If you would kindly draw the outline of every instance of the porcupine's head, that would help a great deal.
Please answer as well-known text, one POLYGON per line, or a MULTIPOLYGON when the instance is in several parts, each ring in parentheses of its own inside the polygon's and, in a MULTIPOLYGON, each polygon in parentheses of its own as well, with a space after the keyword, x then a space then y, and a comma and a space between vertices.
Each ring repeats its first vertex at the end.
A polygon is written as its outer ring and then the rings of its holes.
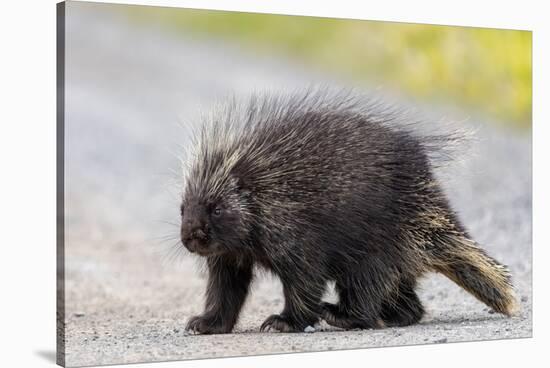
POLYGON ((238 171, 238 163, 241 157, 239 151, 235 146, 234 133, 226 127, 222 129, 214 125, 205 125, 200 135, 196 138, 195 153, 187 171, 181 206, 181 241, 190 252, 203 256, 231 253, 240 254, 245 252, 249 249, 248 242, 252 216, 250 191, 244 187, 242 175, 238 171))

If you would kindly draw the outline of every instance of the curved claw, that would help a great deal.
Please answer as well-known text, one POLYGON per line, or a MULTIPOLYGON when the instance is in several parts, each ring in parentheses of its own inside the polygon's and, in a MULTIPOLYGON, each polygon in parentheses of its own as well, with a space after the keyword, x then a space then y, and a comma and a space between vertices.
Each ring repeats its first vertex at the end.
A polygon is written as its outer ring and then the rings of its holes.
POLYGON ((268 317, 262 324, 259 331, 265 332, 269 331, 273 329, 282 332, 299 332, 303 331, 299 329, 294 326, 294 325, 289 319, 288 317, 281 315, 275 314, 268 317))
POLYGON ((214 316, 201 315, 203 316, 197 316, 190 318, 187 324, 185 329, 195 334, 218 334, 227 333, 231 332, 231 327, 225 324, 214 316))

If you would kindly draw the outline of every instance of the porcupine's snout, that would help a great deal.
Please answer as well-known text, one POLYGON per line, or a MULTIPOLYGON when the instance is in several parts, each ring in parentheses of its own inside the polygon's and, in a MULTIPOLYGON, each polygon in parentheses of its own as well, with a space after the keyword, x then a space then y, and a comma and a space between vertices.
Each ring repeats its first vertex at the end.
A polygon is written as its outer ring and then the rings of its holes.
POLYGON ((182 235, 182 241, 185 246, 189 251, 193 253, 197 252, 198 254, 203 253, 205 249, 206 251, 208 238, 204 231, 199 229, 189 232, 189 235, 182 235))
POLYGON ((198 209, 193 209, 185 214, 182 219, 181 232, 181 240, 184 245, 190 252, 205 255, 209 252, 209 227, 207 217, 198 209))

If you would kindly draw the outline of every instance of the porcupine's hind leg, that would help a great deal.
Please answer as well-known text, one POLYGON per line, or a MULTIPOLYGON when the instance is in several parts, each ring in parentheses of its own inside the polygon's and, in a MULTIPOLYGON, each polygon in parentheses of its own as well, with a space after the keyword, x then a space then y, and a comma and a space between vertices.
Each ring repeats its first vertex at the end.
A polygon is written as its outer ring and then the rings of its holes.
POLYGON ((394 296, 386 299, 382 306, 381 317, 385 325, 389 327, 406 326, 414 324, 420 321, 424 313, 424 309, 414 289, 416 284, 415 280, 407 280, 400 283, 398 290, 394 296))
MULTIPOLYGON (((376 315, 379 308, 375 306, 376 303, 381 304, 381 300, 375 301, 375 303, 369 302, 370 308, 360 304, 359 299, 364 297, 358 295, 354 289, 340 289, 339 293, 340 301, 336 304, 324 302, 321 304, 322 314, 322 318, 330 325, 344 329, 352 329, 359 328, 363 329, 378 328, 384 327, 383 322, 376 315)), ((368 293, 363 294, 368 295, 368 293)))
POLYGON ((283 291, 285 299, 285 303, 283 311, 279 314, 275 314, 268 317, 261 326, 260 330, 263 331, 273 329, 282 332, 303 332, 306 327, 312 326, 320 320, 320 301, 326 287, 326 280, 322 277, 322 273, 311 273, 305 272, 298 274, 289 270, 308 270, 308 265, 304 264, 304 258, 299 256, 297 251, 292 255, 279 259, 275 259, 275 266, 273 271, 279 276, 283 286, 283 291))
POLYGON ((346 329, 362 328, 360 329, 379 328, 384 327, 384 323, 380 316, 386 289, 388 285, 394 284, 394 276, 390 272, 384 271, 385 267, 377 267, 373 265, 361 265, 360 269, 355 271, 350 270, 340 279, 336 279, 336 290, 339 296, 339 302, 336 304, 326 303, 321 303, 322 313, 322 318, 329 324, 333 326, 346 329))
POLYGON ((281 277, 285 301, 284 310, 279 314, 275 314, 268 317, 261 326, 260 330, 263 331, 273 329, 283 332, 303 332, 307 326, 312 326, 319 321, 320 315, 319 306, 324 289, 324 283, 311 278, 303 278, 289 279, 295 275, 288 275, 291 277, 281 277))

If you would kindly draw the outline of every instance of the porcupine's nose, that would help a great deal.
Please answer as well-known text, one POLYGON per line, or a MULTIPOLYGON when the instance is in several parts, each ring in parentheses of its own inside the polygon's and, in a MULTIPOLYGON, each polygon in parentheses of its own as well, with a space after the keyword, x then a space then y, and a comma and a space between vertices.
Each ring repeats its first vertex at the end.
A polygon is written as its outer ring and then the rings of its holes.
POLYGON ((198 219, 188 219, 183 223, 181 234, 182 240, 185 245, 191 252, 195 252, 202 246, 204 246, 208 238, 207 233, 207 225, 198 219))
POLYGON ((199 224, 191 228, 190 235, 190 237, 193 239, 205 240, 207 237, 205 229, 203 225, 201 224, 199 224))

